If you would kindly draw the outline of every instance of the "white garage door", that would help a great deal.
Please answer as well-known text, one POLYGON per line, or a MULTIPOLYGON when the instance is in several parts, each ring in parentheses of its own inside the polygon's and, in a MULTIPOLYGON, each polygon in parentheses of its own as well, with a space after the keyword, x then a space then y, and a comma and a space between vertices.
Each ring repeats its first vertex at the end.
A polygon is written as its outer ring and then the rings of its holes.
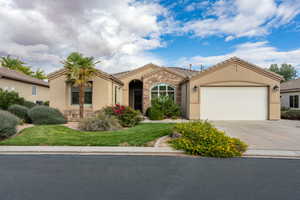
POLYGON ((268 98, 267 87, 202 87, 200 93, 200 119, 217 120, 266 120, 268 117, 268 98))

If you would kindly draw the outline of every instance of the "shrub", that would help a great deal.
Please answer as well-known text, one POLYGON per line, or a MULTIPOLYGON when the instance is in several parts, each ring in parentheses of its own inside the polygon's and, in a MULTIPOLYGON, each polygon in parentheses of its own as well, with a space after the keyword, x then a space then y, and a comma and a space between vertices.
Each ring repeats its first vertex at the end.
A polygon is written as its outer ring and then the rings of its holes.
POLYGON ((36 104, 33 102, 25 100, 23 104, 22 105, 30 109, 37 105, 38 104, 36 104))
MULTIPOLYGON (((162 113, 159 115, 163 115, 163 118, 177 118, 181 115, 180 106, 173 101, 173 100, 166 96, 165 97, 161 97, 153 99, 151 102, 151 110, 154 109, 156 114, 158 110, 159 111, 162 113)), ((150 113, 149 111, 148 116, 150 119, 150 113)))
POLYGON ((29 108, 28 110, 28 108, 24 106, 18 105, 14 104, 16 105, 11 105, 8 109, 9 112, 15 115, 21 119, 25 122, 29 122, 31 121, 28 115, 29 108))
POLYGON ((25 101, 25 99, 19 96, 17 92, 4 90, 0 88, 0 109, 5 110, 7 110, 9 106, 10 106, 14 104, 23 105, 25 101))
POLYGON ((281 114, 281 118, 284 119, 296 120, 300 120, 300 110, 289 110, 285 111, 282 111, 281 114))
POLYGON ((164 119, 164 115, 162 111, 154 107, 151 107, 148 111, 148 116, 150 120, 162 120, 164 119))
POLYGON ((205 121, 199 121, 197 122, 183 123, 175 125, 175 131, 183 136, 182 137, 175 139, 171 141, 173 147, 184 150, 188 153, 193 155, 197 155, 209 157, 230 157, 241 156, 243 152, 245 152, 247 148, 247 145, 238 139, 229 137, 225 135, 225 133, 218 130, 209 123, 205 121))
POLYGON ((20 122, 18 118, 14 115, 6 111, 0 110, 0 122, 1 120, 0 127, 0 138, 5 138, 9 137, 13 135, 17 132, 16 127, 19 123, 20 122))
POLYGON ((105 114, 104 112, 99 112, 93 117, 91 117, 83 119, 79 122, 79 129, 87 131, 109 131, 122 129, 118 119, 114 116, 105 114))
POLYGON ((104 108, 104 110, 105 114, 115 116, 117 117, 120 123, 123 127, 132 127, 138 124, 142 119, 141 114, 140 112, 135 110, 130 107, 126 106, 122 106, 118 104, 114 105, 116 106, 111 106, 104 108))
POLYGON ((66 123, 66 121, 64 117, 60 111, 56 109, 46 106, 35 106, 29 110, 28 114, 34 124, 62 124, 66 123))

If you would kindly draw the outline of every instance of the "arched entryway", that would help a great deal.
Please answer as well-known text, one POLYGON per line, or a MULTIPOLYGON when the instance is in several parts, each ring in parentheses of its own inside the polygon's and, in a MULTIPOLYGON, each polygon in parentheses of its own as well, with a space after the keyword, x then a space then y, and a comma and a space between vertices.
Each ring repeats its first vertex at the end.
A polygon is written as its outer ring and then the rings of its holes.
POLYGON ((139 80, 132 80, 129 84, 129 106, 135 109, 136 110, 141 110, 139 111, 143 112, 143 82, 139 80))

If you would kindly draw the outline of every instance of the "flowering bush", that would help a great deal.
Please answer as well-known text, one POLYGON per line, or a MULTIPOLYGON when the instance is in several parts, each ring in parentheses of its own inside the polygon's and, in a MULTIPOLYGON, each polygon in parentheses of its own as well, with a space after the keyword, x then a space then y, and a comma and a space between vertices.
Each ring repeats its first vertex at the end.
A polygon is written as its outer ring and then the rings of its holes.
POLYGON ((197 122, 183 123, 175 125, 175 132, 181 134, 182 136, 178 138, 171 141, 172 145, 177 149, 181 149, 186 151, 188 153, 193 155, 197 155, 211 157, 232 157, 241 156, 243 152, 245 152, 248 146, 237 138, 233 138, 226 136, 224 132, 218 130, 211 124, 205 121, 199 121, 197 122))
POLYGON ((104 112, 108 115, 112 115, 117 117, 120 123, 123 127, 132 127, 138 124, 142 119, 141 114, 140 112, 133 109, 131 107, 119 105, 119 104, 114 105, 116 106, 111 106, 104 108, 104 112))

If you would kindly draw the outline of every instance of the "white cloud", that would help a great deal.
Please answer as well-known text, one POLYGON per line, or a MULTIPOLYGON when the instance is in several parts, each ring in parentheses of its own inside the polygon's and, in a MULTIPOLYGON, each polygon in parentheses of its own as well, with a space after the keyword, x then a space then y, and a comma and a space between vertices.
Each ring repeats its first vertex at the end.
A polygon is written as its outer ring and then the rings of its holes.
POLYGON ((264 68, 268 67, 274 63, 282 64, 283 63, 287 63, 291 64, 295 67, 300 70, 300 48, 294 50, 286 51, 280 51, 274 47, 270 46, 267 41, 258 42, 250 43, 251 42, 241 44, 236 46, 234 51, 230 53, 222 55, 212 56, 197 56, 189 58, 184 57, 178 60, 178 66, 188 66, 189 64, 193 64, 193 66, 198 66, 202 65, 206 66, 211 66, 218 63, 235 56, 248 61, 264 68))
POLYGON ((234 38, 260 36, 268 34, 271 29, 288 23, 297 15, 300 13, 300 0, 287 0, 283 1, 267 0, 217 0, 207 11, 203 16, 205 18, 191 21, 184 25, 184 31, 191 32, 196 36, 205 37, 213 35, 226 36, 226 42, 234 38))
POLYGON ((194 2, 185 7, 185 10, 189 12, 192 11, 200 9, 208 6, 209 5, 209 1, 202 1, 198 2, 194 2))
POLYGON ((162 61, 154 56, 145 53, 145 51, 157 48, 165 45, 161 40, 161 35, 173 32, 177 25, 170 16, 169 11, 157 3, 146 2, 142 2, 134 0, 93 0, 85 1, 79 0, 65 1, 47 1, 33 0, 29 1, 17 0, 0 0, 0 33, 1 37, 0 56, 9 54, 21 58, 30 64, 42 66, 48 73, 61 65, 59 61, 66 57, 71 51, 79 51, 89 56, 93 56, 103 61, 106 69, 111 72, 125 70, 131 67, 137 67, 141 64, 145 64, 151 60, 156 61, 161 63, 162 61))

